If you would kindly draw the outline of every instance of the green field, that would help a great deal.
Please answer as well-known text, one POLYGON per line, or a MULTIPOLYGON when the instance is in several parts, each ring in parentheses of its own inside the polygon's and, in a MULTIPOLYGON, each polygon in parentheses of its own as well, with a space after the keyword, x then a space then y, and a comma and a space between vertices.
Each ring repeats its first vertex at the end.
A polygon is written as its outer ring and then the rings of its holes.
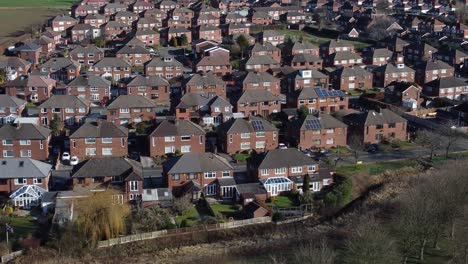
POLYGON ((14 1, 10 0, 0 0, 0 8, 30 8, 39 7, 43 8, 52 7, 64 7, 68 8, 72 6, 73 4, 77 2, 78 1, 72 0, 18 0, 14 1))

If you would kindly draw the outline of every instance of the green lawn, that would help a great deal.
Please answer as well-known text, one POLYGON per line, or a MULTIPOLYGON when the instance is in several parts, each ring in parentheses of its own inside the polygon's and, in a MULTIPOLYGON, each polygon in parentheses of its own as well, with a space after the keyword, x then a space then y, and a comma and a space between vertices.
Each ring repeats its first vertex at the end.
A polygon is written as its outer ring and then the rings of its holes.
POLYGON ((19 0, 15 1, 11 0, 0 0, 0 8, 18 8, 47 7, 70 7, 75 3, 78 1, 72 0, 19 0))
POLYGON ((274 198, 274 202, 272 203, 266 204, 271 207, 274 206, 275 206, 279 208, 287 208, 296 206, 296 205, 292 199, 290 197, 286 196, 277 196, 275 197, 274 198))
POLYGON ((199 221, 199 215, 195 207, 192 207, 191 209, 184 214, 176 217, 176 222, 179 227, 183 220, 186 220, 187 224, 187 226, 192 226, 196 225, 199 221))
POLYGON ((2 220, 10 225, 14 230, 14 234, 9 234, 11 240, 12 239, 18 239, 22 237, 26 237, 30 234, 34 234, 37 230, 39 226, 39 222, 35 219, 32 217, 17 217, 13 216, 11 217, 6 217, 6 218, 2 220))
POLYGON ((400 161, 393 161, 381 162, 366 164, 349 165, 341 166, 337 168, 337 172, 346 175, 351 175, 363 171, 368 170, 370 175, 376 175, 382 173, 387 170, 392 170, 399 169, 405 167, 412 167, 418 165, 417 161, 413 160, 402 160, 400 161))
POLYGON ((221 215, 227 218, 233 217, 235 219, 240 219, 241 217, 241 213, 238 207, 228 204, 210 204, 211 208, 212 208, 216 215, 221 215))
POLYGON ((328 150, 332 153, 336 153, 347 154, 351 151, 349 149, 345 147, 340 146, 335 148, 331 148, 328 150))
POLYGON ((240 153, 236 153, 238 154, 235 154, 232 156, 234 160, 239 161, 246 161, 250 156, 250 154, 240 153))

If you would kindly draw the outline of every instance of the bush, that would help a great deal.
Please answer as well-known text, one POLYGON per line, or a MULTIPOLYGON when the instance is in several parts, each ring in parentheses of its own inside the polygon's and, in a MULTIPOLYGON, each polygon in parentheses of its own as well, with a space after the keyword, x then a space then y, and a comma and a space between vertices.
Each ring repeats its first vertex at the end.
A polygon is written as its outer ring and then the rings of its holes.
POLYGON ((274 214, 273 212, 272 220, 273 222, 277 222, 282 220, 283 218, 283 217, 280 213, 276 212, 274 214))
POLYGON ((326 194, 324 200, 324 202, 327 206, 332 207, 340 207, 346 205, 351 200, 352 196, 353 187, 351 178, 342 178, 341 180, 336 183, 332 191, 326 194))

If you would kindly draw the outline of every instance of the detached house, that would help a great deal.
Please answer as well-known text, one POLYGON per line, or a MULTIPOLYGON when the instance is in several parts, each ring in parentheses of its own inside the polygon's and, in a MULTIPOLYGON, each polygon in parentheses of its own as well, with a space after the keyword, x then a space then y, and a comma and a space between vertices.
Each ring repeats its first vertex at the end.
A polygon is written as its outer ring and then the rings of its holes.
POLYGON ((3 158, 9 158, 13 157, 18 158, 32 158, 38 160, 47 160, 49 157, 49 144, 51 136, 51 131, 44 127, 33 124, 24 123, 26 124, 6 125, 0 127, 0 138, 2 139, 0 149, 3 158))
POLYGON ((121 78, 129 78, 131 73, 131 65, 125 61, 119 58, 111 57, 105 57, 93 65, 89 70, 91 74, 97 75, 106 78, 111 78, 114 82, 118 82, 121 78))
POLYGON ((124 157, 128 155, 128 129, 106 121, 100 121, 98 122, 87 122, 82 125, 74 132, 70 136, 70 154, 73 156, 77 156, 80 160, 95 157, 103 157, 107 156, 116 157, 124 157))
POLYGON ((347 125, 328 114, 320 114, 317 116, 309 115, 304 119, 296 119, 292 121, 287 130, 287 134, 290 141, 297 145, 298 149, 326 149, 334 147, 343 146, 347 146, 347 125))
POLYGON ((177 152, 184 154, 187 153, 205 153, 205 131, 198 125, 188 120, 182 120, 171 121, 165 120, 159 123, 153 132, 149 136, 150 156, 152 157, 161 156, 167 154, 173 154, 177 152))
POLYGON ((252 117, 247 119, 240 118, 232 119, 224 123, 220 126, 219 133, 220 145, 218 145, 219 150, 229 154, 233 154, 245 151, 255 150, 257 152, 263 152, 277 148, 278 144, 278 135, 279 129, 264 119, 257 117, 252 117))
POLYGON ((363 143, 370 144, 377 144, 385 140, 390 140, 388 141, 397 140, 405 141, 408 139, 407 120, 387 109, 382 109, 378 112, 373 110, 363 113, 351 114, 345 117, 345 121, 350 127, 349 135, 353 136, 353 135, 361 139, 363 143))
POLYGON ((23 110, 25 109, 27 102, 18 98, 14 96, 6 95, 0 95, 0 125, 2 125, 12 123, 19 117, 22 116, 23 110))
POLYGON ((40 109, 39 116, 42 125, 49 126, 51 121, 57 117, 62 125, 72 126, 76 124, 81 123, 87 114, 89 113, 91 102, 87 101, 86 99, 75 96, 69 95, 54 95, 37 107, 40 109))
POLYGON ((108 105, 107 110, 107 121, 115 123, 118 125, 125 126, 131 123, 138 123, 146 121, 154 121, 156 114, 156 104, 152 100, 140 95, 119 95, 113 102, 108 105))
POLYGON ((48 99, 52 95, 52 91, 56 85, 56 81, 50 78, 42 76, 36 75, 21 75, 14 80, 6 83, 5 86, 5 92, 7 95, 14 96, 27 101, 34 102, 42 102, 48 99))
POLYGON ((111 82, 99 76, 90 75, 88 76, 79 76, 73 80, 65 86, 66 94, 73 95, 87 100, 94 103, 104 104, 109 101, 111 93, 111 82))

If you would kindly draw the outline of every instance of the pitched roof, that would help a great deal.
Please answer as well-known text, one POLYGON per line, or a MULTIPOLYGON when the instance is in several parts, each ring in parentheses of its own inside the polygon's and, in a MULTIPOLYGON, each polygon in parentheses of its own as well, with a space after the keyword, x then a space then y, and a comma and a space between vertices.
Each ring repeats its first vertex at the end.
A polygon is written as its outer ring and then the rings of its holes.
POLYGON ((202 86, 221 85, 226 85, 224 81, 215 75, 211 72, 209 72, 203 75, 198 74, 194 74, 190 80, 185 84, 188 86, 202 86))
POLYGON ((318 49, 316 50, 320 49, 315 45, 309 42, 302 42, 296 41, 298 42, 295 42, 292 48, 292 51, 303 50, 314 49, 318 49))
POLYGON ((454 68, 441 60, 429 60, 424 62, 419 66, 422 68, 427 71, 443 69, 445 69, 454 68))
POLYGON ((367 125, 380 125, 392 123, 407 122, 404 118, 389 110, 385 109, 381 109, 380 112, 375 112, 377 111, 372 110, 366 113, 366 118, 364 124, 367 125))
POLYGON ((113 57, 104 57, 93 66, 99 68, 104 67, 131 67, 127 62, 119 58, 113 57))
POLYGON ((155 129, 150 136, 153 137, 175 136, 192 135, 205 135, 204 131, 201 127, 194 123, 188 120, 175 120, 169 121, 164 119, 155 129))
POLYGON ((128 87, 143 86, 155 87, 164 86, 170 86, 169 82, 166 80, 158 76, 144 76, 138 75, 130 81, 127 85, 128 87))
POLYGON ((374 69, 374 72, 382 72, 386 74, 392 73, 407 72, 413 73, 415 72, 412 68, 405 66, 401 68, 397 67, 394 64, 388 63, 374 69))
POLYGON ((222 157, 212 153, 197 153, 199 154, 192 153, 188 153, 181 156, 172 159, 168 161, 165 165, 167 168, 167 173, 171 174, 184 173, 199 173, 215 171, 223 171, 232 170, 233 168, 229 163, 229 162, 222 157))
POLYGON ((50 78, 45 76, 35 75, 23 75, 19 76, 15 79, 5 84, 6 87, 42 87, 55 86, 56 82, 56 81, 50 78))
POLYGON ((313 115, 309 115, 303 120, 298 120, 298 124, 300 125, 300 130, 308 130, 323 129, 340 128, 344 128, 348 126, 339 120, 328 114, 321 114, 317 117, 313 115), (314 124, 312 126, 308 125, 310 124, 314 124))
POLYGON ((93 158, 84 161, 78 166, 77 170, 73 173, 72 178, 87 178, 98 177, 121 176, 130 173, 133 167, 125 158, 117 157, 103 157, 101 158, 93 158))
POLYGON ((291 167, 311 165, 316 164, 311 158, 307 156, 302 152, 297 149, 293 148, 289 148, 287 149, 279 149, 269 150, 268 152, 264 153, 258 157, 257 162, 259 170, 264 169, 270 169, 286 167, 291 167))
POLYGON ((70 51, 70 55, 74 55, 79 53, 88 54, 93 54, 104 53, 102 50, 97 47, 93 45, 88 45, 86 46, 77 46, 72 50, 70 51))
POLYGON ((307 99, 318 98, 337 97, 345 97, 346 95, 343 91, 339 90, 329 90, 318 88, 306 87, 308 88, 303 88, 300 92, 298 99, 307 99))
POLYGON ((48 138, 51 132, 50 130, 44 127, 33 124, 25 123, 17 126, 9 125, 5 125, 0 127, 0 139, 17 140, 44 140, 48 138))
POLYGON ((224 56, 204 56, 197 64, 197 66, 212 66, 227 65, 231 65, 229 60, 230 59, 224 56))
POLYGON ((124 45, 119 51, 118 50, 116 54, 150 54, 150 51, 143 47, 138 45, 134 46, 124 45))
POLYGON ((248 103, 255 102, 276 101, 282 101, 282 99, 278 96, 273 95, 272 93, 266 90, 256 90, 246 89, 242 94, 237 101, 237 103, 248 103))
POLYGON ((231 119, 221 125, 220 128, 228 134, 250 133, 254 132, 269 131, 278 131, 278 129, 272 124, 266 120, 262 118, 258 117, 250 117, 249 119, 245 119, 241 118, 231 119), (254 127, 252 123, 253 121, 257 123, 261 123, 261 125, 254 127))
POLYGON ((0 159, 0 171, 3 173, 0 173, 0 178, 6 179, 19 178, 43 178, 48 176, 51 170, 52 166, 50 164, 29 158, 7 158, 3 159, 0 159))
POLYGON ((265 42, 264 45, 262 45, 259 43, 255 43, 255 44, 252 48, 252 52, 270 51, 281 51, 280 49, 269 42, 265 42))
POLYGON ((336 70, 335 73, 342 77, 350 77, 357 76, 364 77, 372 75, 371 73, 360 67, 352 67, 354 68, 346 67, 341 67, 336 70))
POLYGON ((156 107, 156 104, 150 99, 140 95, 120 95, 110 104, 108 105, 107 109, 111 109, 130 108, 149 108, 156 107))
POLYGON ((268 64, 278 64, 276 61, 269 56, 264 55, 261 55, 257 56, 251 56, 246 63, 246 65, 251 65, 268 64))
POLYGON ((313 55, 309 53, 300 53, 302 54, 298 54, 294 55, 293 59, 292 60, 293 63, 313 62, 317 62, 322 61, 322 59, 315 55, 313 55))
POLYGON ((117 125, 111 122, 103 121, 98 123, 94 122, 87 122, 80 126, 74 133, 69 136, 69 138, 115 138, 128 137, 128 129, 117 125))
POLYGON ((15 107, 17 108, 26 104, 27 102, 18 98, 14 96, 10 96, 5 94, 0 94, 0 106, 3 107, 15 107))
POLYGON ((273 82, 278 82, 281 80, 277 78, 266 72, 249 72, 245 77, 242 82, 243 84, 250 83, 254 83, 273 82))
POLYGON ((72 95, 53 95, 39 106, 38 108, 86 108, 90 106, 91 104, 92 103, 83 98, 72 95))
POLYGON ((148 67, 164 67, 166 66, 183 67, 183 64, 174 58, 172 57, 155 57, 145 66, 148 67))
POLYGON ((428 86, 432 87, 443 88, 464 87, 468 87, 468 83, 462 79, 457 77, 451 76, 448 77, 440 78, 430 81, 423 86, 428 86))
POLYGON ((80 64, 68 58, 60 57, 56 58, 54 58, 50 59, 44 63, 39 67, 44 68, 55 68, 59 69, 64 68, 68 68, 73 67, 71 68, 76 68, 80 67, 80 64))
POLYGON ((93 75, 83 76, 80 75, 74 79, 69 83, 65 86, 70 87, 90 87, 105 88, 109 88, 111 84, 111 82, 101 77, 93 75))

